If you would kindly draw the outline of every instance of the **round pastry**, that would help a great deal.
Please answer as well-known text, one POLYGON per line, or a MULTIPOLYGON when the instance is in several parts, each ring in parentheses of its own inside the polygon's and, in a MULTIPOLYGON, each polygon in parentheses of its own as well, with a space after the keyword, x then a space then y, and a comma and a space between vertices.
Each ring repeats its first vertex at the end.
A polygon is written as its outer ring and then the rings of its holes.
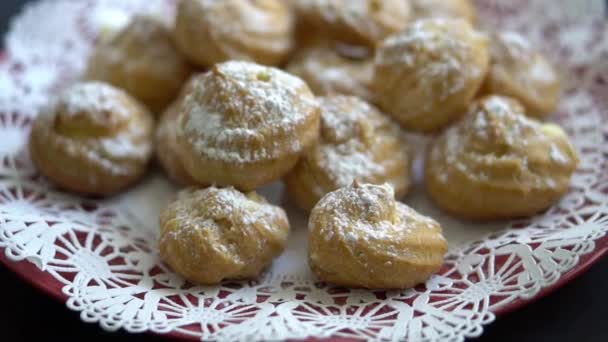
POLYGON ((179 156, 189 174, 200 184, 232 185, 242 190, 250 190, 279 179, 294 166, 301 153, 315 142, 319 134, 319 106, 308 86, 301 80, 280 70, 247 62, 231 61, 215 65, 210 71, 195 79, 195 87, 180 104, 176 136, 179 156))
POLYGON ((463 120, 443 133, 434 143, 428 153, 425 170, 426 184, 429 193, 439 207, 456 216, 476 220, 490 220, 530 216, 548 208, 568 191, 570 178, 577 166, 577 155, 563 130, 555 124, 543 124, 525 116, 523 107, 515 100, 498 96, 489 96, 475 102, 463 120))
POLYGON ((321 117, 321 134, 316 145, 306 151, 294 168, 285 178, 286 187, 291 198, 303 209, 310 210, 327 193, 350 184, 355 180, 366 183, 378 184, 389 183, 399 196, 403 196, 409 187, 410 179, 410 158, 407 143, 398 125, 366 102, 355 97, 343 96, 320 97, 321 117))
POLYGON ((221 188, 211 187, 204 189, 187 189, 180 192, 177 197, 160 215, 160 237, 159 244, 161 258, 177 273, 197 284, 215 285, 226 279, 251 279, 257 277, 285 248, 289 232, 289 223, 285 212, 280 208, 267 203, 265 199, 254 192, 242 193, 232 188, 221 188))
POLYGON ((425 281, 442 267, 443 258, 447 251, 447 243, 443 236, 440 225, 435 221, 416 212, 404 204, 394 200, 392 188, 386 185, 355 184, 345 187, 324 196, 311 212, 309 223, 309 265, 320 280, 347 287, 382 288, 410 288, 425 281))
POLYGON ((473 29, 469 23, 460 19, 421 19, 410 24, 405 30, 386 39, 379 48, 376 55, 373 88, 375 101, 384 111, 393 115, 405 128, 417 131, 427 132, 441 129, 455 119, 462 115, 482 84, 487 70, 489 59, 487 38, 473 29))
POLYGON ((487 78, 482 89, 483 94, 498 94, 512 97, 520 101, 526 109, 527 114, 538 119, 542 119, 552 112, 556 110, 559 101, 560 89, 560 80, 557 72, 541 54, 537 52, 525 38, 514 32, 505 32, 495 34, 491 41, 490 48, 490 66, 487 78))
POLYGON ((404 28, 410 15, 410 10, 406 1, 400 0, 300 0, 296 6, 296 10, 304 25, 317 28, 333 39, 348 43, 373 47, 385 37, 404 28))
POLYGON ((343 94, 348 95, 353 95, 367 100, 371 99, 370 88, 371 82, 373 75, 373 60, 369 58, 360 59, 345 57, 336 50, 325 46, 319 46, 302 50, 299 54, 297 54, 287 67, 288 72, 302 78, 308 85, 315 94, 320 95, 343 94))
POLYGON ((217 63, 229 60, 246 60, 268 65, 278 65, 287 57, 294 43, 293 33, 294 21, 290 5, 282 0, 259 0, 255 1, 243 0, 191 0, 189 1, 180 1, 177 10, 175 34, 178 45, 182 51, 195 63, 204 67, 210 67, 217 63))
POLYGON ((417 19, 426 18, 435 18, 439 17, 444 18, 461 18, 473 23, 476 17, 475 8, 471 0, 406 0, 410 5, 412 13, 412 17, 417 19))
POLYGON ((106 82, 123 89, 146 105, 155 113, 160 113, 174 100, 183 84, 191 74, 192 70, 188 62, 177 50, 174 44, 170 30, 158 19, 147 16, 136 16, 125 29, 118 33, 110 40, 101 42, 95 49, 88 62, 85 78, 89 80, 96 80, 106 82))
POLYGON ((33 122, 30 138, 30 151, 31 157, 40 172, 63 188, 84 194, 105 195, 117 193, 139 180, 146 170, 152 151, 154 122, 150 113, 140 104, 123 91, 106 84, 96 82, 78 83, 63 91, 52 105, 44 109, 33 122))

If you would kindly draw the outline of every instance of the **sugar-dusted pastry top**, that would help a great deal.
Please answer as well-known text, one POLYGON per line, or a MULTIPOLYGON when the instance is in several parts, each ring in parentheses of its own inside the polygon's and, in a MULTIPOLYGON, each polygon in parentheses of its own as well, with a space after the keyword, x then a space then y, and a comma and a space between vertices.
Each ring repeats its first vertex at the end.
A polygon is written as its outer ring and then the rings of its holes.
POLYGON ((299 129, 311 121, 318 120, 318 109, 317 102, 307 86, 302 80, 277 69, 246 62, 232 61, 216 65, 207 73, 196 79, 194 91, 185 97, 179 108, 182 114, 179 118, 177 131, 196 153, 209 159, 238 163, 254 162, 261 159, 274 158, 287 152, 300 151, 303 147, 303 141, 309 138, 299 136, 299 129))
POLYGON ((305 152, 296 166, 285 178, 289 194, 305 209, 310 210, 319 199, 328 192, 350 185, 354 180, 366 183, 380 184, 387 183, 391 184, 400 197, 405 193, 409 185, 410 154, 406 139, 397 124, 383 114, 373 106, 358 98, 349 96, 336 95, 319 98, 321 110, 321 129, 320 138, 314 146, 305 152))
POLYGON ((515 32, 506 31, 493 34, 490 47, 490 54, 491 58, 489 72, 482 90, 486 94, 499 94, 513 97, 520 101, 526 109, 526 114, 538 118, 543 119, 556 109, 559 101, 560 89, 560 78, 558 73, 555 69, 536 49, 526 38, 515 32))
POLYGON ((318 102, 308 87, 301 79, 275 68, 242 61, 231 61, 215 65, 210 71, 194 78, 192 85, 178 105, 178 114, 176 130, 177 153, 186 170, 199 184, 229 186, 244 190, 253 190, 282 178, 295 164, 303 151, 313 144, 319 133, 319 111, 318 102))
POLYGON ((308 26, 320 28, 326 35, 336 40, 354 44, 364 45, 373 47, 378 42, 388 35, 403 29, 410 16, 410 9, 408 3, 402 0, 301 0, 296 3, 297 14, 308 26))
POLYGON ((293 38, 294 21, 289 4, 282 0, 259 0, 255 1, 243 0, 190 0, 179 2, 177 13, 175 34, 177 42, 181 50, 195 63, 203 67, 212 67, 214 64, 230 60, 246 60, 268 65, 278 65, 286 58, 294 43, 293 38))
POLYGON ((370 88, 373 75, 373 59, 370 57, 356 58, 345 56, 332 46, 317 46, 305 49, 296 55, 290 62, 287 67, 287 71, 302 78, 316 95, 329 95, 340 94, 357 96, 366 100, 371 100, 370 88))
MULTIPOLYGON (((354 97, 335 96, 331 97, 321 98, 321 137, 317 152, 320 154, 320 167, 328 171, 338 188, 350 185, 353 180, 368 182, 378 174, 385 174, 390 168, 394 168, 398 163, 407 166, 409 158, 405 139, 397 125, 371 105, 354 97)), ((406 179, 407 167, 400 176, 406 179)))
MULTIPOLYGON (((351 242, 360 241, 364 243, 383 243, 393 241, 396 245, 399 239, 407 235, 420 224, 431 231, 440 231, 438 223, 431 219, 417 213, 394 199, 394 192, 391 186, 385 185, 360 184, 356 181, 355 183, 332 192, 325 196, 317 205, 311 215, 311 221, 327 219, 327 225, 321 225, 317 228, 321 238, 327 241, 334 239, 346 240, 351 242)), ((387 253, 397 255, 406 251, 388 247, 387 253)), ((309 226, 309 230, 315 228, 309 226)))
POLYGON ((73 85, 60 94, 54 105, 42 112, 35 131, 40 134, 39 139, 55 142, 59 148, 64 148, 67 155, 95 164, 110 173, 120 174, 129 172, 131 160, 145 160, 150 156, 151 147, 149 136, 153 122, 147 111, 122 91, 106 84, 94 82, 73 85))
POLYGON ((30 144, 33 159, 43 172, 61 185, 75 191, 104 194, 110 193, 123 188, 144 172, 152 151, 153 118, 145 108, 123 91, 106 84, 97 82, 77 83, 64 90, 48 107, 44 109, 33 123, 30 144))
POLYGON ((160 220, 161 231, 159 240, 161 256, 175 271, 195 283, 216 284, 226 279, 245 279, 254 278, 284 250, 289 231, 289 225, 285 212, 280 208, 267 203, 265 199, 253 192, 243 193, 231 188, 222 188, 210 187, 205 189, 187 189, 180 192, 175 200, 161 213, 160 220))
POLYGON ((490 96, 479 101, 459 124, 447 130, 439 141, 443 149, 435 148, 431 154, 431 163, 435 162, 435 156, 441 154, 445 157, 445 164, 480 180, 486 179, 506 185, 511 184, 518 186, 525 182, 533 186, 555 186, 559 183, 568 182, 569 177, 563 177, 572 173, 577 161, 577 155, 562 129, 553 124, 542 124, 526 117, 520 104, 508 98, 496 96, 490 96))
POLYGON ((498 96, 487 96, 474 103, 463 120, 444 132, 430 148, 426 164, 427 187, 435 201, 446 210, 457 215, 474 219, 486 219, 507 218, 531 215, 550 206, 568 190, 571 176, 575 170, 578 162, 577 154, 563 130, 555 124, 543 124, 526 116, 524 108, 516 100, 498 96))
POLYGON ((354 183, 350 186, 336 190, 323 197, 312 211, 309 221, 309 262, 313 271, 320 279, 340 285, 371 288, 408 288, 424 281, 441 267, 444 255, 447 251, 447 244, 441 232, 441 228, 437 222, 416 212, 402 203, 395 201, 391 186, 354 183))
POLYGON ((148 16, 135 16, 125 28, 118 32, 113 34, 111 39, 101 41, 95 48, 89 60, 85 75, 86 79, 106 82, 123 89, 146 105, 158 115, 174 100, 182 86, 192 72, 191 66, 177 50, 170 29, 160 19, 148 16))
POLYGON ((424 131, 431 131, 441 128, 462 114, 481 85, 487 70, 489 58, 486 36, 474 30, 468 22, 458 19, 433 18, 417 20, 409 25, 402 31, 389 37, 382 42, 376 54, 373 86, 376 103, 385 111, 394 115, 406 128, 424 131))
MULTIPOLYGON (((440 19, 428 19, 415 22, 404 31, 385 40, 376 60, 377 65, 402 65, 413 72, 411 76, 419 82, 419 89, 424 97, 434 97, 438 101, 444 100, 449 96, 463 90, 465 86, 465 81, 458 78, 477 78, 484 73, 483 66, 471 63, 472 49, 464 42, 448 33, 468 28, 464 22, 440 19)), ((482 35, 475 33, 474 40, 484 40, 482 35)), ((423 103, 422 107, 429 108, 434 103, 423 103)))

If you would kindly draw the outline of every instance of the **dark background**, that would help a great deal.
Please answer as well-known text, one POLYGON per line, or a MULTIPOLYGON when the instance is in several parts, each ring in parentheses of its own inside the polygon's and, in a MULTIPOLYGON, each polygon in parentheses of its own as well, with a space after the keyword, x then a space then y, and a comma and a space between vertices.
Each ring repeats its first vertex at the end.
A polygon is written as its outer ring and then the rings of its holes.
MULTIPOLYGON (((496 341, 511 341, 526 342, 551 341, 604 342, 608 341, 608 258, 604 258, 587 272, 567 285, 533 304, 500 318, 488 327, 482 337, 474 340, 479 342, 496 341)), ((35 289, 0 265, 0 341, 32 341, 36 340, 63 341, 105 341, 111 339, 115 341, 164 341, 164 339, 149 335, 132 335, 121 332, 113 333, 103 332, 97 325, 82 323, 78 313, 68 310, 65 305, 54 300, 35 289)), ((2 35, 6 32, 10 17, 17 13, 27 0, 0 0, 0 31, 2 35)))

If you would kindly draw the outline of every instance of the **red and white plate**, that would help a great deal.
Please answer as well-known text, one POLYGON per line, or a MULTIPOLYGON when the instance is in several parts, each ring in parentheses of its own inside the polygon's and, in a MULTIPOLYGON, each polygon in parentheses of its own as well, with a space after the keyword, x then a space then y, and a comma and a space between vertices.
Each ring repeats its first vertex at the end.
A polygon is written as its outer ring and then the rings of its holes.
MULTIPOLYGON (((503 1, 477 0, 482 27, 517 30, 527 36, 555 63, 563 74, 564 97, 554 119, 567 130, 580 154, 581 162, 568 194, 548 212, 526 220, 479 225, 452 220, 433 207, 418 184, 405 202, 440 221, 450 242, 450 252, 441 271, 424 285, 407 291, 370 291, 342 289, 315 282, 306 263, 306 217, 286 203, 293 229, 287 250, 258 281, 226 283, 216 287, 191 286, 160 263, 156 244, 158 211, 175 189, 157 172, 129 192, 111 199, 87 199, 58 191, 34 170, 27 153, 27 137, 31 120, 52 94, 79 77, 100 27, 123 24, 130 14, 142 11, 172 11, 172 0, 44 0, 29 6, 13 23, 6 40, 6 52, 0 63, 0 236, 1 260, 5 265, 81 314, 82 321, 98 323, 103 329, 168 334, 186 339, 240 340, 271 340, 339 337, 390 340, 458 341, 482 334, 483 326, 493 321, 496 315, 519 307, 561 285, 581 272, 608 251, 608 23, 592 13, 601 13, 602 0, 582 2, 527 0, 503 1)), ((261 190, 272 202, 283 202, 280 183, 261 190)))

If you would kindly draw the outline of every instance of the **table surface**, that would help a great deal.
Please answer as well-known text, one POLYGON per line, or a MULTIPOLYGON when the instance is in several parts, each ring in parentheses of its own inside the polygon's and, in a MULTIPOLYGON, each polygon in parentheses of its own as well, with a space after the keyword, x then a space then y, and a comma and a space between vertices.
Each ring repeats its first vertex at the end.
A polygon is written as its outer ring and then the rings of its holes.
MULTIPOLYGON (((530 305, 498 319, 487 327, 483 336, 474 340, 481 342, 492 341, 496 342, 505 341, 554 341, 601 342, 608 341, 608 275, 608 258, 604 258, 583 275, 562 288, 530 305)), ((65 305, 50 298, 32 287, 0 265, 0 291, 3 295, 0 311, 0 335, 3 341, 66 340, 104 341, 110 339, 114 341, 161 341, 165 339, 144 334, 133 335, 122 332, 108 333, 102 331, 97 325, 82 323, 78 313, 68 310, 65 305)), ((0 0, 0 32, 5 33, 8 26, 9 18, 19 10, 27 0, 0 0)))

